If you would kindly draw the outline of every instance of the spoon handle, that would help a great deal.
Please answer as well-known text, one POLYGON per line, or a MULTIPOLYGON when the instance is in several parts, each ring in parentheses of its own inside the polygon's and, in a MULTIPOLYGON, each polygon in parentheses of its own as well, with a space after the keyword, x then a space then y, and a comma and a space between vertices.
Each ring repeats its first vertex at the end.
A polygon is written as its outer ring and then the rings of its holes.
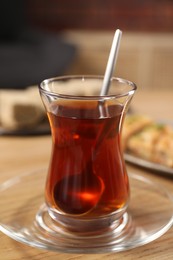
POLYGON ((110 80, 113 73, 117 58, 120 44, 121 37, 122 35, 122 31, 118 29, 117 29, 114 35, 114 36, 110 52, 108 62, 107 64, 105 73, 103 83, 100 94, 100 96, 103 96, 107 94, 108 92, 109 87, 110 83, 110 80))

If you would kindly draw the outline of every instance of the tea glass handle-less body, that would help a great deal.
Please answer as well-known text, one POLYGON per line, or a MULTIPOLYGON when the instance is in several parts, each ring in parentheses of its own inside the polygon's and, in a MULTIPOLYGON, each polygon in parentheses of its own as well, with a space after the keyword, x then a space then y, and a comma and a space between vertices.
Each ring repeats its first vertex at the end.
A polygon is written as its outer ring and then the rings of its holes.
POLYGON ((122 79, 112 78, 110 92, 107 96, 99 96, 100 87, 103 79, 100 77, 74 77, 63 77, 43 82, 40 89, 41 96, 47 112, 51 128, 52 136, 52 156, 50 162, 45 191, 46 202, 50 216, 56 221, 60 221, 69 225, 70 221, 73 220, 73 227, 78 224, 82 230, 82 223, 88 221, 90 223, 97 218, 97 226, 103 226, 108 222, 117 220, 123 215, 126 210, 129 199, 129 183, 121 148, 121 129, 123 120, 129 103, 135 91, 136 87, 133 83, 122 79), (102 112, 105 111, 104 115, 100 113, 100 104, 102 104, 102 112), (90 94, 84 94, 90 91, 90 94), (103 221, 105 217, 107 221, 103 221))

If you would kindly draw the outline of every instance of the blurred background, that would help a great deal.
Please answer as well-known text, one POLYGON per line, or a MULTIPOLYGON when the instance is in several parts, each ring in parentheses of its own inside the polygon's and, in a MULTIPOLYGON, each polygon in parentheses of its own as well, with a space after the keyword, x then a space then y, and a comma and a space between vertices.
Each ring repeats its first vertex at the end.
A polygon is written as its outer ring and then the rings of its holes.
POLYGON ((139 31, 162 31, 167 32, 173 30, 173 0, 130 0, 132 1, 124 0, 90 0, 86 1, 76 0, 29 0, 28 15, 33 24, 56 31, 64 29, 85 29, 89 30, 93 29, 106 30, 114 30, 117 24, 122 30, 139 31))
POLYGON ((1 28, 0 33, 0 88, 21 88, 38 83, 45 78, 67 74, 104 74, 108 56, 113 36, 115 29, 120 28, 123 32, 122 43, 115 73, 116 76, 123 77, 133 81, 142 87, 156 89, 159 87, 171 89, 173 87, 172 80, 173 56, 173 0, 133 0, 129 1, 125 0, 90 0, 86 1, 78 0, 0 0, 1 9, 0 24, 1 28))

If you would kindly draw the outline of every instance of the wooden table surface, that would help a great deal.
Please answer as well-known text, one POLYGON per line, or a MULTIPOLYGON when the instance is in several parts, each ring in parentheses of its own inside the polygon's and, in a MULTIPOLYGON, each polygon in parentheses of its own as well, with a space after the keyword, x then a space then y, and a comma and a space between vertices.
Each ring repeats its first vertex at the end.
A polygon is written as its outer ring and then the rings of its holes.
MULTIPOLYGON (((81 259, 93 260, 100 259, 122 259, 126 260, 145 259, 149 260, 150 259, 160 260, 173 259, 173 227, 162 236, 156 240, 146 245, 126 251, 118 253, 96 254, 70 254, 51 252, 34 248, 17 242, 0 232, 0 259, 6 260, 8 259, 12 260, 25 259, 66 259, 64 260, 81 259)), ((1 152, 0 157, 0 181, 1 183, 6 180, 17 175, 22 172, 27 170, 28 171, 41 167, 43 165, 47 165, 49 161, 51 148, 51 138, 49 135, 41 136, 29 136, 25 137, 15 136, 0 136, 0 148, 1 152)), ((173 91, 167 91, 161 90, 150 92, 139 88, 132 102, 132 108, 134 112, 144 113, 150 115, 156 119, 165 119, 173 122, 173 91)), ((173 195, 173 177, 167 177, 163 175, 155 174, 147 170, 130 165, 126 165, 128 170, 138 174, 141 174, 165 186, 173 195)))

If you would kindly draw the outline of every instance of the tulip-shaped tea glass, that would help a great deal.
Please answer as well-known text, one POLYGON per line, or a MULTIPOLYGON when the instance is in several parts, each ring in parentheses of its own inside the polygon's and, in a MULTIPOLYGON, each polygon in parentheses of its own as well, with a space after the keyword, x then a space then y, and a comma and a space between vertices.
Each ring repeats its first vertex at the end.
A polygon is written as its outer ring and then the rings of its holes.
POLYGON ((45 170, 45 166, 16 176, 0 185, 0 230, 12 238, 18 241, 34 247, 58 252, 73 253, 95 253, 118 252, 140 246, 155 240, 166 232, 173 225, 173 203, 172 194, 154 180, 150 180, 140 173, 131 173, 127 174, 122 152, 121 137, 123 122, 130 102, 136 90, 135 84, 126 80, 118 78, 111 78, 109 92, 104 96, 99 95, 103 84, 103 78, 94 76, 66 76, 43 81, 39 87, 40 93, 49 119, 52 136, 52 151, 48 173, 45 170), (42 197, 45 189, 45 199, 42 197), (47 177, 45 186, 45 172, 47 177))
POLYGON ((45 80, 41 83, 39 88, 42 100, 46 110, 50 124, 52 137, 52 151, 45 190, 45 198, 48 214, 51 219, 47 220, 49 229, 54 230, 54 233, 59 232, 64 236, 70 238, 73 245, 75 239, 79 238, 79 246, 85 239, 85 246, 94 243, 102 243, 107 246, 111 242, 110 237, 114 236, 116 232, 120 232, 128 221, 128 215, 126 212, 129 200, 129 183, 122 151, 121 142, 121 132, 124 118, 126 114, 128 106, 134 94, 136 87, 134 83, 120 78, 112 78, 110 84, 109 93, 105 96, 100 96, 103 77, 87 76, 66 76, 45 80))

